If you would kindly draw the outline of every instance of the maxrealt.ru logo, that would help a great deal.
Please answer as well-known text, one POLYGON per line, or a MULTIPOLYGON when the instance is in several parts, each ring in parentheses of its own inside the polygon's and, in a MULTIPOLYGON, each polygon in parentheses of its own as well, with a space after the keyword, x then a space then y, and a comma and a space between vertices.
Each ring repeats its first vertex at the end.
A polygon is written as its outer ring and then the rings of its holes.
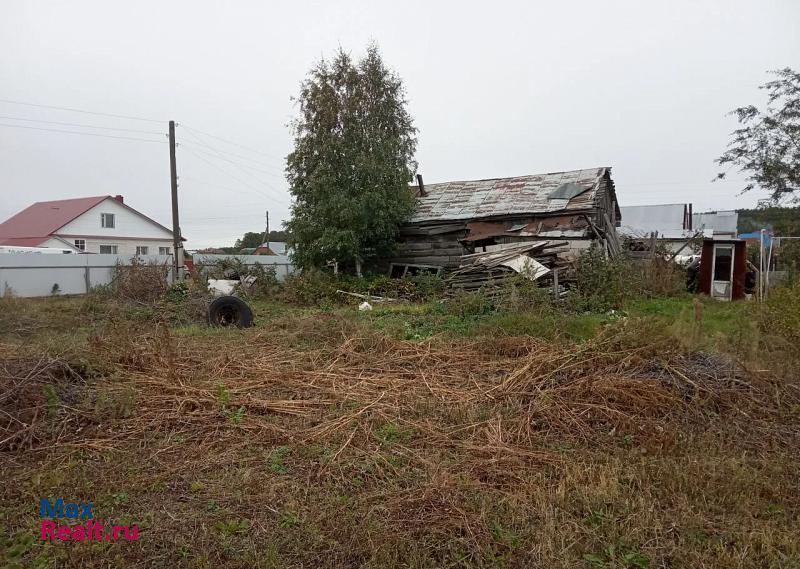
POLYGON ((138 541, 138 526, 107 526, 94 522, 93 503, 66 503, 61 497, 53 502, 45 498, 40 499, 41 535, 41 540, 78 541, 116 541, 121 537, 129 541, 138 541), (85 522, 73 525, 66 524, 60 525, 51 519, 64 518, 68 520, 80 520, 85 522))

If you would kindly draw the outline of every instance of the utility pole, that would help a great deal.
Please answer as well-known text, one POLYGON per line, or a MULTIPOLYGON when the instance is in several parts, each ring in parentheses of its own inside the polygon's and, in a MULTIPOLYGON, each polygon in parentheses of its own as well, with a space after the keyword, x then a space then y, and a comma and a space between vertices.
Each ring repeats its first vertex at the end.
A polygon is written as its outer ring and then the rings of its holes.
POLYGON ((262 239, 262 245, 266 244, 265 245, 269 248, 269 214, 268 210, 265 210, 266 223, 264 236, 262 239))
POLYGON ((171 194, 173 235, 173 283, 179 280, 183 277, 183 252, 181 235, 179 223, 178 198, 178 178, 177 174, 176 157, 175 121, 169 121, 169 150, 170 160, 171 194))

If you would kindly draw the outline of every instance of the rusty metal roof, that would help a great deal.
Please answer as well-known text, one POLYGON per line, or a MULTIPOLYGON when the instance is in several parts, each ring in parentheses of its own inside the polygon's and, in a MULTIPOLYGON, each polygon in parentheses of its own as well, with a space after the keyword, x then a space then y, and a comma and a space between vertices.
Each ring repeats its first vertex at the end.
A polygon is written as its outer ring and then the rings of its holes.
POLYGON ((411 219, 411 223, 452 220, 475 219, 506 215, 545 213, 567 210, 593 208, 595 195, 603 177, 610 168, 599 167, 590 169, 506 178, 451 182, 425 185, 426 196, 418 196, 417 208, 411 219), (583 187, 586 191, 570 199, 550 199, 549 194, 567 182, 583 187))

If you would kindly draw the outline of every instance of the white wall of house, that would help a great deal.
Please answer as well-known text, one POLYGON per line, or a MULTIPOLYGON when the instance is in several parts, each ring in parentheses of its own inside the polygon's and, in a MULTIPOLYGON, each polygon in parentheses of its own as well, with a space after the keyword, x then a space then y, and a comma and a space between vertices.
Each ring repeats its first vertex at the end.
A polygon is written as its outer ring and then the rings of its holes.
MULTIPOLYGON (((137 254, 137 247, 147 247, 147 251, 139 254, 155 255, 162 254, 171 254, 173 247, 172 240, 155 240, 136 238, 126 239, 118 238, 69 238, 63 237, 73 244, 76 239, 82 239, 86 242, 84 251, 88 253, 101 253, 101 246, 117 246, 116 253, 112 249, 110 254, 127 255, 132 255, 137 254), (161 250, 167 247, 168 251, 161 250)), ((109 254, 104 248, 103 253, 109 254)))
POLYGON ((137 253, 137 247, 147 247, 146 254, 153 255, 164 254, 166 247, 171 254, 173 247, 171 232, 133 212, 114 199, 108 198, 56 231, 55 234, 73 245, 78 238, 85 242, 85 251, 89 253, 113 252, 119 255, 133 255, 137 253), (101 214, 114 214, 114 227, 103 227, 101 214), (101 250, 101 246, 117 247, 115 251, 101 250))
POLYGON ((38 247, 53 248, 62 249, 71 247, 71 241, 63 240, 59 238, 51 237, 42 243, 38 245, 38 247))

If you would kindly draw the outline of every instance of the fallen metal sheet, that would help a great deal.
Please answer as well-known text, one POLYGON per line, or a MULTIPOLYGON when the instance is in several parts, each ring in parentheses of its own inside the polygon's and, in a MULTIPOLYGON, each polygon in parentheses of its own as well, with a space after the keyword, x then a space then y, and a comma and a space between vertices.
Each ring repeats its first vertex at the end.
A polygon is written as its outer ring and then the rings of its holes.
POLYGON ((535 280, 549 273, 550 269, 537 261, 526 255, 520 255, 516 257, 499 264, 510 268, 518 273, 522 274, 531 280, 535 280))

